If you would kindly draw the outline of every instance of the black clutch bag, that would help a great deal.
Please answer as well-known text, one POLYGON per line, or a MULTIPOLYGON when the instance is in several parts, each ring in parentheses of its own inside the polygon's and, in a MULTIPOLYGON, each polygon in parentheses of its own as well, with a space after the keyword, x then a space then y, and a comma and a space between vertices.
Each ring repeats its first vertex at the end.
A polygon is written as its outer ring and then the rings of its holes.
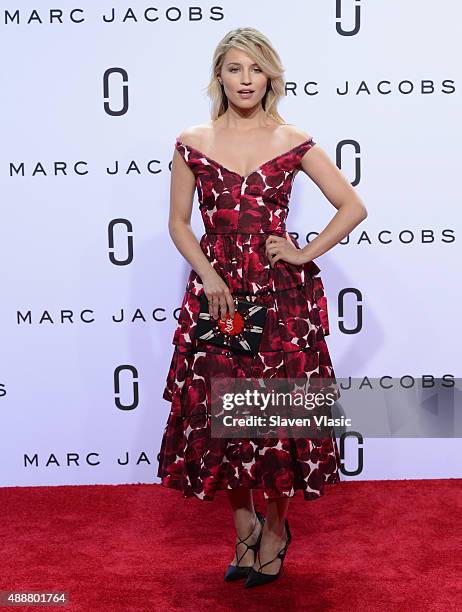
POLYGON ((263 305, 234 297, 235 309, 234 319, 228 315, 224 322, 221 318, 215 319, 209 313, 209 305, 207 297, 204 292, 200 298, 200 310, 196 330, 196 338, 204 342, 223 347, 235 352, 247 353, 252 355, 257 354, 261 339, 267 314, 267 307, 263 305))

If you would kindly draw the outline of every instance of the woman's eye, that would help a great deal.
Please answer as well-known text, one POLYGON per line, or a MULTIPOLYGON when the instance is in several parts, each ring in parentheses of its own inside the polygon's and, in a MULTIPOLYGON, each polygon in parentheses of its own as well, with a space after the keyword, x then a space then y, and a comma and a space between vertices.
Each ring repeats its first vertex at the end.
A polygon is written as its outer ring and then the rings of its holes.
MULTIPOLYGON (((235 71, 240 69, 237 68, 232 68, 231 67, 230 72, 235 72, 235 71)), ((257 72, 261 72, 263 71, 259 68, 254 68, 254 70, 256 70, 257 72)))

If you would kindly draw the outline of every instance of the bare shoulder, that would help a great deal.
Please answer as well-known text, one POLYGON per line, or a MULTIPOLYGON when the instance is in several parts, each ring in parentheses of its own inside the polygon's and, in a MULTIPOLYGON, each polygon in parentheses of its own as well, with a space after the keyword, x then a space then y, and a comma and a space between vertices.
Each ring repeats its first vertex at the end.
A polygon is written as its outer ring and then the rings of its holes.
POLYGON ((206 124, 199 124, 191 126, 184 129, 176 136, 180 141, 185 144, 195 148, 200 149, 208 130, 210 130, 210 126, 206 124))
POLYGON ((294 147, 303 142, 312 138, 311 134, 292 124, 284 124, 280 126, 281 132, 285 134, 286 142, 288 147, 294 147))

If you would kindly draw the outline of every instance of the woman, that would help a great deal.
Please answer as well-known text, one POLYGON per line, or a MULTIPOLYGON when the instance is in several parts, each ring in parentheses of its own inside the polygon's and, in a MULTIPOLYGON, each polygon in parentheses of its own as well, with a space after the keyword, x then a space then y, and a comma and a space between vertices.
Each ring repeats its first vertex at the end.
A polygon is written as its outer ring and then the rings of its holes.
POLYGON ((254 28, 239 28, 226 34, 216 49, 208 91, 213 103, 211 122, 186 129, 177 137, 171 170, 171 196, 169 230, 176 247, 192 266, 173 340, 175 347, 163 397, 172 403, 160 448, 158 474, 163 485, 183 491, 184 497, 212 500, 217 489, 225 489, 231 504, 237 534, 235 556, 225 572, 225 581, 246 578, 245 587, 264 584, 278 578, 291 536, 287 516, 289 500, 300 489, 306 501, 321 497, 324 484, 339 482, 339 456, 335 437, 324 439, 215 438, 210 435, 209 386, 211 376, 309 379, 311 375, 335 376, 324 337, 329 333, 326 301, 317 265, 311 260, 331 249, 368 215, 353 187, 309 134, 284 121, 277 111, 277 103, 284 94, 283 68, 278 55, 267 38, 254 28), (207 296, 209 312, 217 322, 235 318, 234 293, 267 306, 267 320, 257 355, 243 355, 194 339, 202 293, 207 296), (284 229, 292 180, 301 169, 314 181, 338 211, 325 229, 303 249, 284 229), (196 188, 206 231, 198 242, 190 227, 193 195, 196 188), (266 518, 253 507, 252 488, 263 489, 267 507, 266 518))

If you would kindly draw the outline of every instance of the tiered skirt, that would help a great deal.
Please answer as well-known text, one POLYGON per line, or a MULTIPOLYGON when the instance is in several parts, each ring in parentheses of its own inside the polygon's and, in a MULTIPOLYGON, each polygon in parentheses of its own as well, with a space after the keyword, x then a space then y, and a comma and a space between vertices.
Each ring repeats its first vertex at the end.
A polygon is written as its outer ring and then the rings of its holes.
MULTIPOLYGON (((162 485, 182 491, 184 498, 192 497, 212 501, 217 490, 228 490, 240 487, 263 490, 264 498, 292 497, 297 490, 302 490, 305 501, 317 499, 324 493, 324 485, 340 482, 340 457, 335 437, 319 438, 288 437, 284 438, 230 438, 212 437, 210 413, 210 377, 300 379, 327 378, 335 380, 335 375, 325 338, 329 333, 328 309, 319 267, 313 262, 295 266, 280 259, 271 269, 263 251, 267 234, 203 234, 200 245, 213 267, 233 292, 248 300, 267 306, 267 316, 259 350, 256 355, 241 354, 194 339, 203 287, 200 277, 194 270, 190 272, 172 342, 174 349, 162 397, 172 403, 162 437, 157 475, 162 485)), ((341 395, 336 385, 336 400, 341 395)))

